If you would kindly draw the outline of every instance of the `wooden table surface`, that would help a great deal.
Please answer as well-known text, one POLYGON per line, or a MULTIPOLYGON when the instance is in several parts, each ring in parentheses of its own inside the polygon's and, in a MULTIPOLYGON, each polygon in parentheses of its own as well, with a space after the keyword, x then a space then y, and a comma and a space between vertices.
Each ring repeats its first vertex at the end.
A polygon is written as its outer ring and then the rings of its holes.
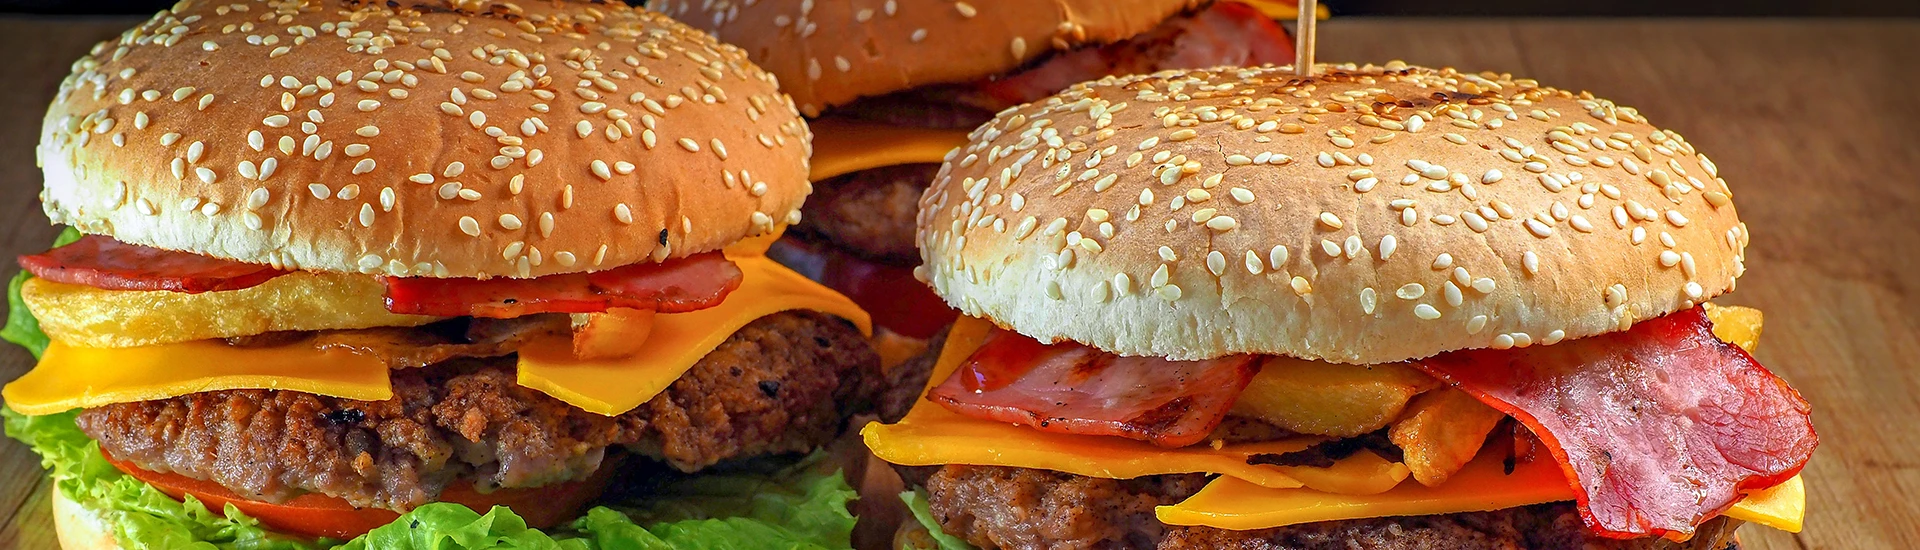
MULTIPOLYGON (((1725 303, 1757 306, 1768 315, 1758 358, 1800 390, 1816 409, 1814 418, 1823 443, 1805 472, 1810 507, 1804 533, 1794 535, 1757 526, 1744 529, 1744 541, 1754 550, 1920 548, 1920 543, 1920 364, 1920 265, 1920 101, 1908 97, 1920 89, 1920 20, 1532 20, 1347 18, 1323 24, 1319 59, 1383 62, 1394 59, 1473 70, 1509 71, 1562 88, 1583 89, 1640 109, 1658 125, 1681 132, 1717 161, 1753 234, 1746 275, 1725 303)), ((0 87, 0 258, 41 251, 54 235, 35 199, 41 181, 33 150, 44 108, 70 63, 95 43, 136 22, 126 18, 42 19, 0 18, 0 47, 9 68, 0 87)), ((0 548, 54 548, 46 483, 33 453, 9 441, 0 446, 0 548)), ((10 380, 31 368, 31 357, 16 347, 0 348, 0 380, 10 380)))

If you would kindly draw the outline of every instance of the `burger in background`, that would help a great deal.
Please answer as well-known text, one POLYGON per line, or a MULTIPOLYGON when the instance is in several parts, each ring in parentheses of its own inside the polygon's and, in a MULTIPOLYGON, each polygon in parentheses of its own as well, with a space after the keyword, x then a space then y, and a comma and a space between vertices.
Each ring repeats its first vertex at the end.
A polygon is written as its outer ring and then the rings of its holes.
POLYGON ((1706 303, 1736 285, 1749 236, 1717 167, 1677 133, 1653 126, 1633 108, 1507 75, 1393 65, 1320 67, 1310 78, 1283 67, 1209 69, 1101 79, 999 114, 948 159, 922 200, 917 236, 925 281, 962 315, 936 350, 922 397, 862 431, 875 456, 898 465, 918 491, 903 494, 914 514, 896 542, 912 548, 1298 548, 1727 549, 1744 521, 1797 532, 1805 511, 1800 473, 1817 443, 1806 401, 1747 353, 1759 336, 1760 312, 1706 303))
POLYGON ((765 473, 749 467, 782 455, 806 455, 841 434, 848 416, 869 409, 882 381, 865 314, 847 299, 765 258, 765 247, 801 215, 810 135, 792 102, 741 51, 658 14, 615 5, 551 2, 200 2, 188 0, 99 46, 75 64, 46 115, 38 154, 46 179, 41 201, 51 221, 74 227, 56 249, 21 258, 4 335, 41 356, 34 370, 5 386, 8 434, 30 445, 52 470, 55 520, 66 548, 319 548, 349 539, 352 548, 631 547, 846 547, 852 489, 820 458, 765 473), (634 470, 653 474, 616 509, 591 507, 634 470))
POLYGON ((874 315, 882 361, 891 366, 923 350, 928 339, 953 320, 954 313, 910 276, 919 256, 912 239, 917 200, 949 151, 967 142, 966 133, 1006 108, 1045 97, 1076 83, 1106 76, 1214 66, 1282 63, 1292 60, 1291 38, 1266 13, 1291 14, 1288 3, 1191 0, 1130 1, 890 0, 831 2, 808 0, 656 0, 654 7, 746 50, 751 60, 773 72, 810 121, 816 135, 811 174, 817 191, 803 209, 803 221, 771 253, 774 258, 848 295, 874 315))

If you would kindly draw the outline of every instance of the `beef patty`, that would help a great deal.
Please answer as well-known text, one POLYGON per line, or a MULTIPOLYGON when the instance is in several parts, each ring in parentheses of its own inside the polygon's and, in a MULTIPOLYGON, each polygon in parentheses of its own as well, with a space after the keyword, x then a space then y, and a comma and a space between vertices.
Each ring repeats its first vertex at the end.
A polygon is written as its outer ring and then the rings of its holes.
POLYGON ((516 383, 513 358, 469 358, 392 372, 393 399, 375 403, 287 391, 241 390, 206 392, 159 400, 111 405, 81 412, 77 423, 110 455, 149 470, 211 480, 247 497, 278 502, 308 491, 339 497, 357 506, 404 511, 432 501, 448 484, 465 479, 483 488, 533 487, 585 478, 598 468, 609 446, 622 446, 664 461, 682 471, 695 471, 725 459, 810 450, 838 435, 847 416, 870 408, 881 387, 878 359, 859 332, 843 320, 814 312, 795 311, 768 315, 742 328, 657 396, 634 410, 612 418, 587 412, 516 383))
POLYGON ((939 169, 939 164, 907 164, 863 170, 817 182, 814 192, 802 207, 803 221, 795 229, 802 234, 821 238, 866 259, 897 265, 917 265, 919 260, 914 238, 918 200, 939 169))
POLYGON ((1147 549, 1346 550, 1449 549, 1718 550, 1734 548, 1731 537, 1739 522, 1721 516, 1705 523, 1688 543, 1676 543, 1659 538, 1621 540, 1598 537, 1587 530, 1572 503, 1551 503, 1486 512, 1334 521, 1249 531, 1161 525, 1152 508, 1175 503, 1196 493, 1207 482, 1204 474, 1163 475, 1124 480, 1103 479, 1037 469, 946 465, 925 481, 933 514, 945 531, 987 549, 1147 549))

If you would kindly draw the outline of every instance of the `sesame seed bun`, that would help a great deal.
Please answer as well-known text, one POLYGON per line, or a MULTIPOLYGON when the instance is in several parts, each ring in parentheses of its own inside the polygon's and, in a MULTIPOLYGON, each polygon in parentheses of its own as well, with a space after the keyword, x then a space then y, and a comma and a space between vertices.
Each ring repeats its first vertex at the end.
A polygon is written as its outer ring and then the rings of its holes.
POLYGON ((808 133, 790 101, 741 51, 655 13, 615 5, 550 2, 398 2, 309 2, 303 10, 264 4, 188 1, 97 47, 76 65, 47 113, 38 152, 46 180, 43 203, 50 219, 132 243, 291 268, 414 276, 531 276, 592 270, 705 252, 797 220, 807 184, 808 133))
POLYGON ((861 97, 874 96, 931 84, 971 81, 1007 72, 1054 51, 1121 40, 1145 32, 1170 17, 1209 3, 1205 0, 1049 0, 891 0, 863 2, 800 0, 665 0, 654 3, 658 9, 747 50, 753 60, 775 74, 808 117, 861 97))
POLYGON ((1748 238, 1714 165, 1677 134, 1651 125, 1632 107, 1507 76, 1394 65, 1323 67, 1321 75, 1303 82, 1287 68, 1222 69, 1103 79, 1006 112, 973 133, 971 146, 953 152, 921 202, 918 237, 925 265, 919 274, 961 311, 1043 340, 1074 340, 1124 355, 1198 359, 1239 353, 1274 354, 1347 363, 1381 363, 1470 348, 1526 346, 1622 330, 1633 322, 1687 308, 1733 288, 1748 238))

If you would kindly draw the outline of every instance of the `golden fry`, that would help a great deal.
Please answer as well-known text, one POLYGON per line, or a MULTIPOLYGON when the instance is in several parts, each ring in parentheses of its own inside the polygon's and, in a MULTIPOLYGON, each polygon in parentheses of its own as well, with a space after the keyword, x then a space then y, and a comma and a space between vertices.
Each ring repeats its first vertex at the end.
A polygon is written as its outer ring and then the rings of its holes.
POLYGON ((638 351, 645 343, 653 325, 655 311, 624 308, 614 308, 602 313, 572 314, 572 341, 574 354, 578 358, 588 360, 612 359, 630 356, 638 351))
POLYGON ((50 338, 73 346, 110 348, 129 347, 262 334, 267 332, 370 328, 385 326, 415 326, 437 321, 436 317, 392 314, 385 309, 384 286, 371 275, 294 272, 250 288, 194 294, 165 291, 121 291, 32 279, 22 288, 22 297, 50 338))
POLYGON ((1389 430, 1389 439, 1404 452, 1404 461, 1417 482, 1427 486, 1438 486, 1459 470, 1477 454, 1490 432, 1505 415, 1459 389, 1447 388, 1423 394, 1412 401, 1405 413, 1389 430))
POLYGON ((1341 437, 1356 436, 1380 429, 1400 416, 1411 397, 1439 386, 1438 380, 1406 364, 1345 365, 1276 356, 1267 359, 1232 409, 1233 414, 1257 418, 1297 433, 1341 437))

